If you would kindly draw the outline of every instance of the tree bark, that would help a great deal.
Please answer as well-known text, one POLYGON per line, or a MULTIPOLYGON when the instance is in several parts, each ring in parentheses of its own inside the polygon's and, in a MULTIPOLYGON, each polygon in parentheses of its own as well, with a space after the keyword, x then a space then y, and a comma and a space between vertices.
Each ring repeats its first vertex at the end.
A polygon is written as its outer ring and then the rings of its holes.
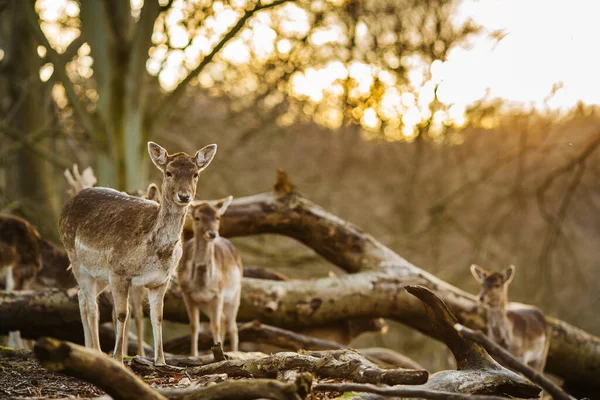
POLYGON ((166 400, 166 398, 145 383, 121 364, 113 359, 99 352, 70 343, 58 341, 50 338, 42 338, 35 344, 34 351, 37 357, 45 368, 52 371, 60 371, 68 375, 90 382, 106 392, 115 400, 137 399, 148 400, 166 400))
POLYGON ((275 378, 280 370, 299 370, 312 373, 319 376, 329 378, 337 378, 366 383, 381 383, 390 385, 403 384, 415 385, 427 382, 428 371, 418 370, 394 369, 383 370, 371 363, 354 351, 348 350, 341 351, 327 352, 312 355, 282 352, 267 357, 242 360, 227 360, 206 365, 187 369, 189 375, 200 375, 225 373, 229 376, 265 378, 275 378))

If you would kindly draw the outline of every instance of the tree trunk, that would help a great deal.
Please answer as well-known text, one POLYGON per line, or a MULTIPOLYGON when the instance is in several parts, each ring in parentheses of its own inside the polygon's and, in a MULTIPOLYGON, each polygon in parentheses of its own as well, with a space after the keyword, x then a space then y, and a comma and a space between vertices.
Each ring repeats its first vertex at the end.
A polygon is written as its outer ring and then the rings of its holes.
MULTIPOLYGON (((28 25, 23 9, 15 3, 2 13, 3 23, 12 24, 9 42, 6 47, 9 52, 3 66, 3 75, 7 76, 8 94, 7 110, 0 106, 0 115, 7 116, 3 122, 8 124, 23 140, 27 140, 26 136, 50 127, 45 125, 54 119, 50 116, 50 106, 51 102, 50 85, 41 81, 39 75, 42 62, 37 53, 38 44, 28 25)), ((52 164, 27 146, 22 146, 12 154, 16 167, 9 171, 8 192, 11 198, 19 202, 19 213, 29 220, 44 236, 56 238, 55 222, 60 208, 60 203, 52 164)), ((50 151, 51 140, 43 137, 32 144, 39 149, 50 151)))

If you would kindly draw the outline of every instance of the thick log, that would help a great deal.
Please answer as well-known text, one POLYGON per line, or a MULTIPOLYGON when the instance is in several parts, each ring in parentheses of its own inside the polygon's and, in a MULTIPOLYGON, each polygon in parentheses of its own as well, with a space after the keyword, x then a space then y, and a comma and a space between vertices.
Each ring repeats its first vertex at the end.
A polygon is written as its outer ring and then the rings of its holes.
POLYGON ((118 362, 102 353, 70 343, 48 338, 42 338, 35 344, 34 351, 37 357, 45 368, 52 371, 58 371, 91 383, 103 390, 115 400, 137 399, 148 400, 167 400, 164 396, 154 390, 134 374, 125 368, 118 362))
POLYGON ((521 373, 530 380, 540 386, 552 396, 556 400, 576 400, 562 390, 542 374, 519 361, 507 351, 494 342, 481 332, 472 330, 462 325, 457 323, 454 328, 465 337, 480 344, 486 349, 488 353, 496 357, 503 364, 515 371, 521 373))
MULTIPOLYGON (((417 398, 435 400, 505 400, 505 397, 482 395, 467 395, 458 393, 446 392, 423 388, 407 387, 396 386, 394 387, 385 387, 368 384, 345 383, 339 384, 333 384, 325 383, 314 385, 314 391, 330 391, 346 393, 347 392, 371 393, 386 397, 417 398)), ((379 396, 370 396, 364 398, 372 399, 379 398, 379 396)))
POLYGON ((282 370, 298 370, 327 378, 338 378, 365 383, 382 383, 391 385, 400 384, 420 384, 426 382, 428 375, 427 371, 417 370, 393 369, 384 370, 371 363, 355 352, 348 350, 344 350, 337 353, 327 353, 320 357, 303 354, 282 352, 266 357, 242 360, 228 360, 188 369, 187 372, 191 375, 203 375, 224 373, 229 376, 265 378, 276 378, 278 373, 282 370))

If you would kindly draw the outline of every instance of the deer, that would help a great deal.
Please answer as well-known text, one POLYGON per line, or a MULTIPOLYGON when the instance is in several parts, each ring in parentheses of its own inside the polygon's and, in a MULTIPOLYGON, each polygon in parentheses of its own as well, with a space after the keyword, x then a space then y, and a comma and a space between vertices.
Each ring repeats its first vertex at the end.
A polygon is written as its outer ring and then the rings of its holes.
POLYGON ((231 204, 232 195, 213 203, 205 201, 195 202, 190 208, 190 214, 193 219, 193 225, 194 237, 186 242, 177 271, 177 276, 190 322, 191 334, 191 356, 198 357, 198 345, 200 309, 209 317, 213 343, 223 343, 225 330, 228 333, 232 351, 238 351, 238 329, 236 321, 240 302, 243 267, 240 255, 230 241, 219 236, 220 218, 231 204))
POLYGON ((514 278, 515 268, 512 264, 501 272, 490 272, 477 265, 473 264, 470 268, 473 276, 483 286, 479 295, 479 301, 488 308, 488 335, 490 339, 514 355, 518 360, 540 372, 544 370, 550 342, 550 327, 542 311, 538 307, 517 303, 508 304, 508 287, 514 278))
POLYGON ((217 149, 213 143, 197 151, 194 156, 181 152, 170 154, 161 146, 153 142, 148 142, 148 151, 152 162, 163 174, 160 203, 129 195, 110 188, 94 187, 83 189, 66 202, 59 218, 59 235, 70 260, 70 267, 79 285, 78 298, 86 346, 100 352, 97 296, 109 286, 112 293, 117 320, 113 358, 122 363, 125 324, 129 315, 128 299, 131 286, 148 288, 150 317, 153 333, 154 365, 166 365, 163 349, 162 326, 164 296, 183 251, 181 237, 185 217, 196 191, 199 174, 207 168, 213 159, 217 149))
MULTIPOLYGON (((32 284, 42 267, 42 259, 40 247, 41 236, 35 228, 28 222, 18 217, 4 214, 0 214, 0 268, 3 273, 5 281, 5 290, 8 292, 26 289, 32 284)), ((9 332, 9 347, 18 348, 24 348, 24 344, 18 331, 9 332)))
MULTIPOLYGON (((143 303, 146 296, 145 288, 132 286, 130 290, 129 303, 130 315, 135 320, 137 337, 137 355, 145 358, 144 339, 144 326, 143 303)), ((97 180, 92 168, 88 167, 80 174, 78 164, 74 164, 72 173, 68 168, 63 172, 69 186, 67 193, 72 197, 84 189, 92 187, 96 184, 97 180)), ((145 194, 137 193, 143 198, 154 201, 158 203, 160 200, 160 192, 157 186, 152 182, 148 187, 145 194)), ((128 348, 130 325, 131 318, 128 318, 125 327, 125 333, 123 346, 126 352, 128 348)), ((113 309, 113 324, 116 324, 117 316, 113 309)))

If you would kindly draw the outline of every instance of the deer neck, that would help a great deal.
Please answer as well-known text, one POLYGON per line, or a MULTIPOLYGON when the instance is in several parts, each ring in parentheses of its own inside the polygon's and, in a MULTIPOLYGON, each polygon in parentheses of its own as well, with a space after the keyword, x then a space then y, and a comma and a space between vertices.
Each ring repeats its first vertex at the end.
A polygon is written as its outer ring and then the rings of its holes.
POLYGON ((490 307, 488 314, 488 336, 494 341, 503 347, 508 349, 509 346, 512 341, 512 324, 508 317, 506 302, 503 305, 498 307, 490 307))
POLYGON ((154 240, 158 247, 166 247, 175 246, 178 241, 181 240, 181 235, 187 210, 187 207, 182 207, 178 206, 172 202, 164 201, 159 206, 159 210, 154 229, 154 240))
POLYGON ((202 238, 201 235, 195 235, 194 241, 195 239, 194 265, 194 269, 202 273, 203 272, 209 276, 212 276, 215 268, 214 264, 214 250, 215 244, 214 240, 208 241, 202 238))

